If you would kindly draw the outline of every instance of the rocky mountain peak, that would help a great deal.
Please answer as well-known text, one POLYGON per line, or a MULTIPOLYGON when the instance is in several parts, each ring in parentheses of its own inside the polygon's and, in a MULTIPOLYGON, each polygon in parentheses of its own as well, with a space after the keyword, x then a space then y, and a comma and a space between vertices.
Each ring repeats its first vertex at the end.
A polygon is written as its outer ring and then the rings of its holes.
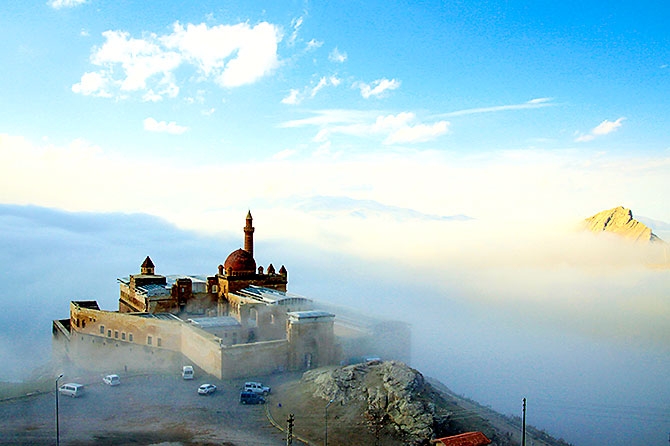
POLYGON ((584 223, 586 229, 595 233, 604 232, 613 233, 636 242, 655 242, 661 240, 653 233, 651 229, 644 224, 634 219, 631 210, 622 206, 600 212, 586 219, 584 223))

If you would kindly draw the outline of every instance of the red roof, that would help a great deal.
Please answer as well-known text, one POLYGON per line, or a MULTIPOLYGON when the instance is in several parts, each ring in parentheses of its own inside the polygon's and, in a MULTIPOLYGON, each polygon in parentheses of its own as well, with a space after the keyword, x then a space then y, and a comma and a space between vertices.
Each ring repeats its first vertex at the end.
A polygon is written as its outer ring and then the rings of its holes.
POLYGON ((453 436, 446 437, 433 440, 431 442, 439 445, 440 444, 446 446, 483 446, 491 444, 492 441, 487 438, 483 433, 478 431, 476 432, 469 432, 453 436))
POLYGON ((254 258, 249 252, 242 249, 238 249, 230 254, 224 263, 224 267, 227 274, 232 268, 233 275, 241 273, 254 273, 256 269, 256 264, 254 258))

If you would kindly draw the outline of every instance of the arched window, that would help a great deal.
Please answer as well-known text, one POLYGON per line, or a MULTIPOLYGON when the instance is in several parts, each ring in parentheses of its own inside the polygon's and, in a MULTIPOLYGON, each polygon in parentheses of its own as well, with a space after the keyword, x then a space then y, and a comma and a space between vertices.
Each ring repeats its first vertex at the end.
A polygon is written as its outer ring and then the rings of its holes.
POLYGON ((251 308, 249 313, 249 317, 248 324, 251 327, 257 327, 258 325, 258 313, 257 309, 253 308, 251 308))

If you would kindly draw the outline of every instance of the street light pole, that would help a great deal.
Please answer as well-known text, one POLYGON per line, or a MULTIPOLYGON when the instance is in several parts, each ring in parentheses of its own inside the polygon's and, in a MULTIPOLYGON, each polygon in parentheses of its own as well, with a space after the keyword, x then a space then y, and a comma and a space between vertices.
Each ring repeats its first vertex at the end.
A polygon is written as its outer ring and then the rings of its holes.
POLYGON ((522 439, 521 446, 526 446, 526 398, 524 397, 522 401, 523 401, 523 409, 522 428, 522 439))
POLYGON ((61 374, 56 378, 55 383, 55 405, 56 427, 56 432, 57 446, 61 445, 60 444, 59 431, 59 397, 58 384, 59 380, 63 377, 63 374, 61 374))
POLYGON ((328 408, 334 401, 334 399, 331 399, 327 404, 325 407, 325 413, 324 417, 325 423, 324 446, 328 446, 328 427, 327 423, 328 415, 328 408))

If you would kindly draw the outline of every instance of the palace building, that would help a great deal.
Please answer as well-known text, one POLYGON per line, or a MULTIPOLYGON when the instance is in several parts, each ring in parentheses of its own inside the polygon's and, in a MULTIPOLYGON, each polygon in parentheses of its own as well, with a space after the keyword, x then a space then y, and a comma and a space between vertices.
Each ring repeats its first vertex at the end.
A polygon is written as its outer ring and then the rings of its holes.
POLYGON ((288 273, 283 264, 277 271, 273 265, 257 266, 254 256, 254 234, 253 219, 249 211, 244 228, 244 247, 233 251, 212 275, 161 275, 148 255, 140 265, 139 273, 118 279, 120 290, 118 312, 99 309, 97 301, 71 301, 69 319, 55 320, 52 325, 54 356, 82 368, 94 370, 115 370, 121 368, 137 370, 176 370, 184 364, 192 364, 217 378, 231 378, 289 370, 296 371, 345 362, 354 357, 384 354, 385 359, 409 360, 409 329, 405 324, 360 317, 347 317, 347 324, 338 324, 336 315, 325 306, 305 297, 287 291, 288 273), (383 337, 384 343, 378 345, 374 342, 377 336, 383 337))

